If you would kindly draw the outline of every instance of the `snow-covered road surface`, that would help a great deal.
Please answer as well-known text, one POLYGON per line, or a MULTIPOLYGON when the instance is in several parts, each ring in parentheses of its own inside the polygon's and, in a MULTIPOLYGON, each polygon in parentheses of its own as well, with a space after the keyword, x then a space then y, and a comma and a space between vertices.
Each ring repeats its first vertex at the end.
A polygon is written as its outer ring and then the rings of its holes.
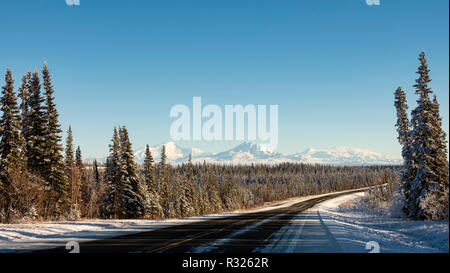
POLYGON ((365 193, 355 193, 326 201, 308 210, 298 214, 286 225, 267 239, 267 245, 263 248, 255 250, 255 252, 292 253, 366 253, 372 250, 367 243, 374 242, 378 245, 380 253, 441 252, 449 252, 448 229, 448 221, 433 222, 429 221, 407 221, 403 219, 384 216, 374 212, 362 209, 358 205, 358 200, 363 197, 365 193))

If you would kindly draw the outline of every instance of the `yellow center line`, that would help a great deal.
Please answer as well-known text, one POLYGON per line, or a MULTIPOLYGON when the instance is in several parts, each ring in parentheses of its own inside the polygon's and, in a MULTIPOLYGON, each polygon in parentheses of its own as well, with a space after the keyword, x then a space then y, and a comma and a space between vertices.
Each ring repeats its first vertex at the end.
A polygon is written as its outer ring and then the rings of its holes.
MULTIPOLYGON (((153 253, 162 251, 167 250, 171 248, 175 247, 179 245, 196 239, 212 234, 220 232, 226 229, 226 227, 222 228, 216 229, 215 230, 205 233, 200 234, 196 236, 189 238, 176 242, 169 244, 165 246, 150 250, 146 253, 153 253)), ((246 219, 235 224, 230 226, 233 226, 245 224, 248 222, 257 220, 258 218, 256 219, 246 219)))
POLYGON ((196 239, 209 235, 215 233, 223 231, 226 228, 219 228, 221 229, 217 229, 210 232, 204 233, 194 237, 189 238, 173 243, 169 244, 165 246, 148 251, 147 253, 152 253, 162 251, 175 247, 179 245, 190 241, 196 239))

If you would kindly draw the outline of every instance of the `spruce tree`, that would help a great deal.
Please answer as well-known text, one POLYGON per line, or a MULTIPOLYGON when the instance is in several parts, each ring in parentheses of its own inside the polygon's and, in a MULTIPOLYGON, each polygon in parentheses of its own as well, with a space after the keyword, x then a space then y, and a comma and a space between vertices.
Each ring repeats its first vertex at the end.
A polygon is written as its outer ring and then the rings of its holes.
POLYGON ((27 155, 28 169, 44 178, 45 171, 47 166, 45 161, 46 157, 47 125, 44 113, 43 103, 44 101, 40 90, 41 86, 37 70, 34 70, 30 83, 30 95, 28 103, 29 109, 26 118, 27 122, 25 123, 26 127, 24 130, 28 135, 25 135, 27 143, 27 150, 26 148, 27 155))
POLYGON ((169 180, 168 167, 166 163, 167 158, 166 154, 165 145, 162 146, 161 156, 161 160, 159 164, 158 187, 158 193, 160 197, 162 209, 163 209, 163 213, 165 218, 169 218, 171 214, 170 201, 169 180))
POLYGON ((109 145, 110 149, 110 153, 106 161, 106 169, 104 175, 104 180, 106 184, 106 188, 105 193, 103 200, 103 205, 101 209, 101 215, 106 218, 118 218, 120 213, 120 196, 121 186, 119 174, 120 154, 120 143, 117 129, 118 128, 114 127, 113 136, 111 142, 113 142, 109 145))
MULTIPOLYGON (((230 173, 229 172, 225 179, 226 189, 225 199, 224 204, 228 210, 230 210, 236 208, 236 204, 235 202, 237 198, 235 188, 234 182, 232 177, 230 173)), ((267 186, 271 185, 271 183, 266 183, 268 184, 267 186)))
POLYGON ((21 133, 21 123, 18 105, 13 85, 14 83, 10 69, 8 69, 5 77, 6 85, 2 87, 1 108, 3 114, 0 120, 0 198, 0 203, 6 203, 2 205, 3 213, 0 209, 0 216, 4 214, 6 215, 5 219, 9 222, 12 197, 15 194, 12 186, 12 180, 15 173, 23 171, 24 164, 23 160, 22 147, 23 141, 21 133))
POLYGON ((188 169, 186 177, 186 186, 185 193, 187 200, 190 205, 192 211, 191 215, 194 215, 198 213, 198 202, 196 194, 196 189, 194 183, 194 174, 192 160, 192 156, 193 155, 189 154, 188 165, 188 169))
POLYGON ((80 176, 79 172, 75 167, 74 155, 73 148, 73 138, 71 126, 69 125, 67 132, 64 163, 65 163, 65 173, 67 178, 68 186, 68 199, 70 203, 70 218, 77 219, 80 213, 79 209, 81 197, 81 193, 80 188, 81 188, 80 181, 80 176))
POLYGON ((155 188, 155 171, 153 165, 154 161, 149 148, 147 144, 145 152, 144 167, 143 165, 144 171, 144 178, 146 186, 147 193, 146 194, 146 213, 150 218, 161 217, 162 215, 162 209, 160 203, 160 199, 158 194, 155 188))
MULTIPOLYGON (((425 219, 427 216, 424 210, 422 203, 430 189, 435 187, 439 181, 439 177, 435 169, 437 163, 435 157, 439 148, 439 143, 436 138, 439 138, 439 129, 437 124, 436 107, 430 98, 432 91, 428 85, 431 80, 429 76, 429 71, 424 52, 422 52, 419 57, 420 65, 418 69, 419 76, 414 86, 419 97, 417 101, 417 106, 412 113, 412 118, 413 130, 411 136, 411 155, 414 161, 412 167, 417 169, 416 175, 410 183, 410 187, 409 194, 407 194, 405 210, 410 218, 421 219, 425 219)), ((411 171, 409 168, 406 172, 411 171)))
POLYGON ((30 95, 30 87, 31 73, 29 70, 28 73, 23 75, 21 87, 18 89, 19 93, 19 96, 21 100, 21 104, 20 105, 22 121, 26 120, 27 115, 29 106, 28 107, 28 103, 30 95))
POLYGON ((434 129, 434 141, 435 147, 431 151, 431 157, 433 161, 430 165, 430 171, 434 174, 433 181, 430 181, 429 189, 425 195, 421 197, 420 204, 420 208, 423 210, 424 218, 435 220, 448 219, 449 215, 449 167, 447 158, 446 135, 445 131, 442 128, 442 120, 439 109, 439 104, 435 94, 432 103, 432 117, 434 117, 431 124, 434 129))
POLYGON ((433 168, 437 176, 437 180, 438 184, 448 189, 449 185, 449 164, 447 158, 448 152, 446 142, 447 144, 447 136, 446 132, 442 129, 442 118, 440 114, 440 106, 437 100, 436 94, 434 95, 432 104, 433 106, 433 110, 434 124, 436 132, 435 137, 436 148, 433 157, 435 161, 433 168))
POLYGON ((146 145, 145 155, 144 164, 144 170, 145 184, 146 182, 148 188, 153 190, 155 189, 154 180, 155 171, 153 166, 154 160, 151 154, 149 147, 149 145, 146 145))
MULTIPOLYGON (((402 147, 402 151, 403 163, 405 167, 405 171, 401 177, 400 186, 401 193, 405 199, 409 199, 410 189, 410 184, 414 178, 417 170, 414 163, 413 158, 411 147, 411 129, 410 123, 407 112, 408 108, 406 97, 406 93, 405 93, 400 86, 395 92, 395 105, 397 113, 397 122, 395 126, 397 127, 398 137, 397 139, 402 147)), ((404 209, 407 214, 408 212, 408 205, 404 209)))
MULTIPOLYGON (((29 70, 28 73, 23 75, 21 88, 20 86, 19 90, 19 96, 21 100, 20 108, 21 110, 21 122, 23 141, 22 145, 22 149, 24 153, 23 155, 26 156, 27 142, 29 139, 30 133, 29 135, 30 122, 28 117, 29 109, 29 103, 31 91, 30 85, 31 81, 31 73, 29 70)), ((26 157, 22 159, 26 161, 26 157)))
POLYGON ((29 117, 30 107, 31 85, 31 71, 28 70, 28 73, 23 75, 22 80, 22 85, 19 89, 19 96, 21 101, 20 104, 21 115, 22 129, 22 134, 24 138, 25 142, 24 144, 25 144, 24 150, 27 151, 26 150, 30 136, 29 130, 31 125, 29 117))
POLYGON ((82 158, 82 156, 80 146, 78 146, 76 150, 75 161, 76 166, 81 169, 83 165, 82 158))
POLYGON ((99 185, 101 177, 98 169, 98 164, 97 160, 94 160, 93 163, 93 175, 94 183, 94 187, 97 187, 99 185))
POLYGON ((223 206, 222 201, 219 195, 217 176, 214 175, 211 170, 207 169, 207 192, 210 205, 210 208, 212 211, 214 213, 222 211, 223 206))
POLYGON ((67 178, 64 171, 64 161, 62 153, 63 149, 61 143, 61 132, 60 125, 58 121, 58 114, 54 100, 53 94, 54 92, 49 70, 46 62, 44 62, 43 72, 43 85, 45 92, 45 110, 44 114, 46 124, 45 137, 45 159, 44 166, 45 164, 44 177, 50 185, 52 189, 57 195, 58 201, 63 206, 67 205, 67 193, 68 187, 67 178))
POLYGON ((184 181, 179 179, 178 183, 179 185, 179 199, 178 197, 180 216, 183 217, 188 217, 194 215, 195 211, 192 205, 192 196, 190 192, 190 188, 188 185, 187 181, 184 181))
POLYGON ((86 170, 84 169, 84 165, 83 163, 81 149, 78 145, 75 154, 75 167, 77 172, 81 190, 81 197, 82 203, 81 210, 83 211, 86 206, 89 202, 89 201, 92 197, 92 192, 93 188, 91 183, 88 182, 88 180, 86 176, 86 170))
POLYGON ((407 113, 408 107, 406 98, 406 94, 402 89, 400 86, 396 91, 395 94, 395 105, 397 112, 397 121, 396 125, 398 134, 398 140, 402 147, 408 142, 410 133, 410 124, 409 119, 407 113))
POLYGON ((144 198, 139 182, 136 171, 136 164, 134 160, 134 156, 126 127, 124 126, 119 129, 120 148, 120 163, 121 167, 119 171, 123 172, 120 174, 122 186, 122 213, 121 217, 126 218, 138 218, 144 214, 144 198))
POLYGON ((66 145, 65 150, 65 160, 66 170, 68 170, 68 175, 70 175, 70 173, 72 166, 74 162, 73 140, 72 130, 70 124, 67 131, 66 145))

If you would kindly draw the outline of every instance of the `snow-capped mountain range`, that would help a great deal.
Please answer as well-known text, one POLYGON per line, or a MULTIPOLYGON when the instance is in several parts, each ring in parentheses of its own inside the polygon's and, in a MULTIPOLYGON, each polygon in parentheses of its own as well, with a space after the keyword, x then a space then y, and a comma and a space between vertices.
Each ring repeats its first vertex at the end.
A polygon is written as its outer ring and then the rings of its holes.
MULTIPOLYGON (((206 152, 196 148, 184 148, 179 146, 174 142, 169 142, 150 148, 151 154, 156 161, 159 161, 162 146, 165 145, 167 158, 168 162, 172 164, 180 164, 187 161, 191 153, 193 163, 202 163, 205 161, 209 163, 234 164, 249 164, 256 163, 275 164, 285 162, 291 162, 317 164, 338 165, 366 165, 391 164, 393 165, 402 164, 403 160, 401 158, 397 158, 362 149, 349 147, 335 147, 324 149, 308 149, 301 153, 289 154, 284 154, 269 150, 264 145, 250 142, 245 142, 231 149, 222 152, 214 153, 206 152)), ((134 151, 136 162, 142 163, 145 157, 145 148, 134 151)), ((105 158, 95 158, 97 161, 106 162, 105 158)), ((94 158, 86 159, 91 162, 94 158)))

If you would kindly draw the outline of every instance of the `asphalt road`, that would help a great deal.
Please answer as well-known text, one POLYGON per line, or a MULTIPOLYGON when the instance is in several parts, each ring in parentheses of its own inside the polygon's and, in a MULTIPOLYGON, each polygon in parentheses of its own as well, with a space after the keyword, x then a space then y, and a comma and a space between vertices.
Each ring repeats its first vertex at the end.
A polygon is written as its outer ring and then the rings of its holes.
MULTIPOLYGON (((251 253, 263 248, 268 243, 266 239, 289 223, 292 218, 300 212, 304 211, 324 201, 347 194, 366 191, 362 189, 318 197, 297 203, 291 206, 261 212, 257 212, 236 216, 231 216, 186 224, 178 225, 151 231, 80 243, 80 253, 193 253, 198 252, 203 253, 207 252, 216 253, 251 253)), ((58 248, 35 251, 39 253, 68 253, 64 246, 58 248)))

